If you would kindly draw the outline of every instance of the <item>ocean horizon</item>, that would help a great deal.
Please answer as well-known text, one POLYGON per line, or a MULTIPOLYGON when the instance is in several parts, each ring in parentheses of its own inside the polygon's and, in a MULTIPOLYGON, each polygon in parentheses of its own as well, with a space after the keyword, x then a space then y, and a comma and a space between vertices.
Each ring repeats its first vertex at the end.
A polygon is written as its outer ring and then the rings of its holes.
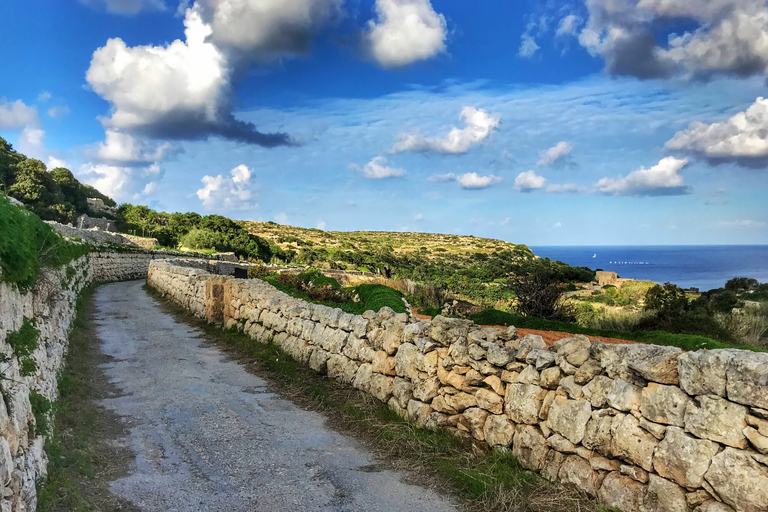
POLYGON ((583 246, 528 246, 538 256, 562 261, 574 266, 585 266, 595 270, 613 271, 623 278, 653 281, 659 283, 671 282, 683 288, 697 288, 702 291, 723 287, 728 280, 735 277, 747 277, 754 278, 761 282, 768 282, 768 245, 674 245, 614 246, 587 245, 583 246))

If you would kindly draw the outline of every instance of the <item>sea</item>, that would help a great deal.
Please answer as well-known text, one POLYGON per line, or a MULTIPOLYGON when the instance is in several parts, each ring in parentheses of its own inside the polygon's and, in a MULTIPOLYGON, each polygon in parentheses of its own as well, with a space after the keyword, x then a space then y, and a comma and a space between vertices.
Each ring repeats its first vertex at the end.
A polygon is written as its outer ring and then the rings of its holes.
POLYGON ((615 271, 620 277, 641 280, 650 280, 661 284, 671 282, 684 289, 697 288, 702 291, 723 287, 728 279, 735 277, 747 277, 756 279, 762 283, 768 282, 768 245, 735 245, 697 246, 687 245, 685 246, 548 246, 530 247, 534 254, 563 262, 575 266, 585 266, 595 270, 615 271))

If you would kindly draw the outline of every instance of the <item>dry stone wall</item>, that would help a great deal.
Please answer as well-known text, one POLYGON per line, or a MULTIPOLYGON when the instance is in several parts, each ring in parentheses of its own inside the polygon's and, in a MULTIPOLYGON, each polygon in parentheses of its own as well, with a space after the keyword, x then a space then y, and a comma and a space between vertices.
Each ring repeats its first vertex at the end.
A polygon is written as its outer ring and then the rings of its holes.
POLYGON ((677 348, 648 345, 611 345, 574 335, 548 347, 538 335, 518 337, 515 329, 481 328, 468 321, 437 316, 433 321, 414 321, 387 308, 357 316, 290 297, 262 281, 233 279, 163 261, 151 262, 148 283, 199 317, 240 328, 257 341, 271 340, 312 369, 372 395, 421 426, 442 427, 489 446, 509 448, 525 466, 552 480, 570 483, 623 512, 755 512, 768 510, 768 354, 731 350, 684 352, 677 348))

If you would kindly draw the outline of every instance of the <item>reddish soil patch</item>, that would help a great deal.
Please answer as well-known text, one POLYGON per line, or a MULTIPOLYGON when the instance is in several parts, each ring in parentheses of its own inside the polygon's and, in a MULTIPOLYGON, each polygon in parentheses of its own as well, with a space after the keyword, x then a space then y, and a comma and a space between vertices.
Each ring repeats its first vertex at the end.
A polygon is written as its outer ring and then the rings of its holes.
MULTIPOLYGON (((560 339, 571 337, 575 335, 570 333, 555 331, 545 331, 519 328, 517 330, 519 336, 524 336, 528 334, 541 335, 546 344, 550 346, 560 339)), ((611 338, 588 336, 591 342, 599 339, 605 343, 616 344, 632 344, 637 343, 633 341, 611 338)), ((412 313, 414 317, 422 320, 431 319, 429 316, 416 313, 415 308, 412 308, 412 313)), ((493 327, 501 329, 506 329, 506 326, 493 325, 489 326, 484 325, 480 327, 493 327)))

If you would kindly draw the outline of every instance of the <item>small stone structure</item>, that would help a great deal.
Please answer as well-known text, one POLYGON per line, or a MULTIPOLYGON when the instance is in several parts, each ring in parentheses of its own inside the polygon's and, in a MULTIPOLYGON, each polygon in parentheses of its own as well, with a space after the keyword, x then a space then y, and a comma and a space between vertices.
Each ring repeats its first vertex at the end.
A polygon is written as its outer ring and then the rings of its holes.
POLYGON ((153 249, 159 245, 158 240, 155 238, 134 236, 135 235, 122 234, 122 236, 130 242, 141 248, 150 250, 153 249))
POLYGON ((114 226, 114 220, 103 218, 96 218, 83 214, 77 218, 76 225, 78 229, 95 229, 107 232, 116 232, 116 228, 114 226))
POLYGON ((117 215, 118 211, 117 208, 106 205, 101 198, 87 198, 87 203, 89 208, 95 213, 99 213, 108 214, 113 216, 117 215))
POLYGON ((525 467, 540 472, 545 478, 573 484, 609 506, 627 512, 755 512, 768 510, 768 354, 731 350, 683 352, 678 348, 649 345, 611 345, 574 335, 548 347, 538 335, 518 337, 515 329, 480 328, 469 321, 438 316, 431 321, 411 322, 407 314, 396 314, 389 308, 356 316, 327 306, 311 304, 282 293, 263 281, 236 279, 209 273, 220 263, 203 270, 156 259, 150 265, 147 283, 199 317, 242 330, 257 341, 271 340, 312 369, 372 395, 421 426, 444 428, 479 443, 511 449, 525 467))

